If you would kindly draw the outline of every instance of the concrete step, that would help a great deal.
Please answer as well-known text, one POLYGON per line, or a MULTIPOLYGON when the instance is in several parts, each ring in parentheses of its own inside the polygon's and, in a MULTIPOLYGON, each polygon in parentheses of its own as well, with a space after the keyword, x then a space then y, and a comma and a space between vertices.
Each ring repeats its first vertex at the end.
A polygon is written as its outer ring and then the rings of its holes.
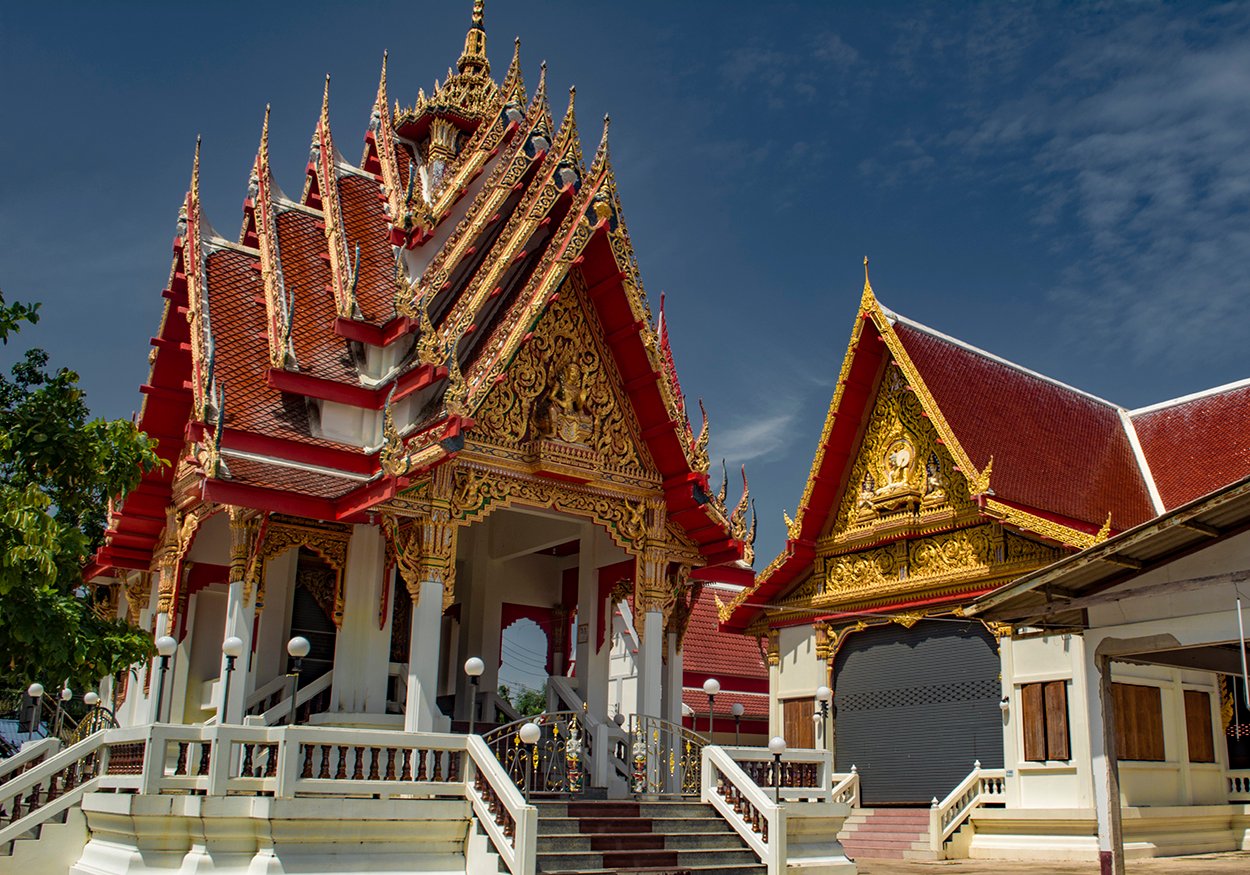
POLYGON ((704 833, 700 832, 676 833, 644 833, 632 832, 562 835, 540 835, 537 844, 538 854, 561 852, 600 852, 634 850, 653 850, 740 849, 741 844, 723 832, 704 833))
POLYGON ((584 800, 580 799, 575 801, 538 801, 534 803, 539 810, 539 817, 591 817, 598 818, 609 817, 624 818, 628 817, 665 818, 711 816, 715 810, 709 805, 696 801, 652 801, 584 800))
POLYGON ((540 815, 538 823, 538 835, 567 835, 617 833, 654 833, 665 834, 698 832, 732 834, 734 829, 721 817, 631 818, 545 818, 540 815))
POLYGON ((710 867, 711 871, 723 872, 732 867, 758 865, 758 860, 752 852, 746 849, 725 850, 719 849, 697 850, 641 850, 594 853, 564 852, 539 854, 537 859, 538 871, 545 873, 582 873, 599 870, 655 869, 685 869, 693 866, 710 867))

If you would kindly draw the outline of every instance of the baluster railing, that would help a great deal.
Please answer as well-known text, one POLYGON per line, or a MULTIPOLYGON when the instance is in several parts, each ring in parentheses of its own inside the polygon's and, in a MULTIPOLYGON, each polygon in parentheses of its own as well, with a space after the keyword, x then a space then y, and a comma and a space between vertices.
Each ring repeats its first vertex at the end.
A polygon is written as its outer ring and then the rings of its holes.
POLYGON ((1231 770, 1227 773, 1228 779, 1229 802, 1250 802, 1250 769, 1242 769, 1240 770, 1231 770))
POLYGON ((526 800, 485 741, 480 736, 464 736, 468 756, 465 775, 465 791, 484 830, 512 875, 534 875, 536 868, 537 812, 526 800))
POLYGON ((929 833, 931 850, 940 853, 947 839, 957 831, 977 807, 984 804, 1005 801, 1005 769, 983 769, 977 760, 970 774, 962 781, 940 802, 935 798, 931 805, 929 833))
MULTIPOLYGON (((0 823, 0 848, 10 847, 14 840, 78 803, 83 794, 94 788, 100 777, 102 758, 107 763, 106 733, 101 732, 71 746, 50 754, 44 752, 38 762, 14 773, 0 787, 0 809, 4 815, 0 823)), ((139 753, 141 771, 142 749, 139 753)))
POLYGON ((785 815, 775 796, 762 789, 724 748, 708 745, 702 749, 702 801, 712 805, 743 839, 766 867, 769 875, 782 875, 786 870, 786 842, 785 815))
MULTIPOLYGON (((786 751, 779 774, 774 759, 767 749, 755 747, 723 746, 723 749, 755 784, 764 788, 779 788, 781 800, 823 802, 832 800, 833 782, 833 759, 830 751, 816 749, 798 749, 786 751)), ((857 794, 858 782, 856 777, 855 785, 857 794)), ((848 776, 836 776, 844 780, 848 776)))
POLYGON ((845 774, 835 774, 831 776, 834 783, 830 793, 831 800, 836 803, 846 804, 853 808, 858 808, 860 804, 860 785, 859 774, 856 766, 852 765, 850 772, 845 774))

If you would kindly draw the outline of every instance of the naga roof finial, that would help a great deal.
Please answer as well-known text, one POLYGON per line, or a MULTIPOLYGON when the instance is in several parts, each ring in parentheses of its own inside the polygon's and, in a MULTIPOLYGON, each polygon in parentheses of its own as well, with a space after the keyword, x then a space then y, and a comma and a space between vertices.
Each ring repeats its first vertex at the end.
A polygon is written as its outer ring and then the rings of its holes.
POLYGON ((870 283, 869 272, 869 259, 866 254, 863 259, 864 269, 864 284, 861 299, 861 310, 866 312, 876 307, 875 294, 870 283))
POLYGON ((323 93, 323 98, 319 122, 322 132, 328 132, 329 128, 329 108, 328 110, 329 98, 330 75, 327 71, 325 78, 323 93))
POLYGON ((200 155, 201 145, 201 136, 197 134, 193 163, 193 168, 189 193, 191 200, 194 204, 198 204, 199 200, 200 155))
POLYGON ((484 0, 474 0, 472 12, 471 27, 466 35, 464 50, 458 61, 457 66, 460 73, 473 73, 483 75, 489 75, 490 65, 486 53, 486 37, 484 25, 484 0))

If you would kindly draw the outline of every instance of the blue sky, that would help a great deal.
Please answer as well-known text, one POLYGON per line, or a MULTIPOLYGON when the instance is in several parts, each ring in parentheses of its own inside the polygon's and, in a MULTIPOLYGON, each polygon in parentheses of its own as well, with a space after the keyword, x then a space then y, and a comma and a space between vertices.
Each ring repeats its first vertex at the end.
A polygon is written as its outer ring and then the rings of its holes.
MULTIPOLYGON (((858 302, 865 253, 879 297, 901 313, 1113 401, 1138 406, 1248 376, 1250 228, 1250 4, 1025 4, 991 3, 525 2, 487 0, 488 50, 501 76, 517 35, 530 88, 546 58, 558 116, 566 87, 576 83, 582 136, 593 149, 603 112, 612 113, 612 148, 628 221, 653 305, 667 291, 669 324, 684 389, 705 399, 713 421, 713 454, 748 467, 761 514, 760 567, 782 544, 781 508, 792 510, 801 492, 858 302)), ((279 184, 298 192, 326 72, 331 73, 331 122, 340 150, 357 161, 384 48, 390 51, 390 94, 406 106, 459 56, 469 0, 430 3, 4 4, 0 9, 0 286, 8 300, 43 300, 44 322, 22 336, 82 373, 93 407, 104 416, 128 416, 138 405, 150 335, 156 333, 178 204, 187 186, 195 135, 203 134, 203 193, 209 219, 225 234, 235 234, 266 102, 273 103, 271 150, 279 184)))

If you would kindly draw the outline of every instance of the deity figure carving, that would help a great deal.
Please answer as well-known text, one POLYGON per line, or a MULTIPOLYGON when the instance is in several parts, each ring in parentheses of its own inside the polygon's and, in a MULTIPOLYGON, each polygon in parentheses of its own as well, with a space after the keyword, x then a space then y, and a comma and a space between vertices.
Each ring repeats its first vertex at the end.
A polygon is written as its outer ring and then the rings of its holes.
POLYGON ((561 367, 555 370, 544 400, 540 405, 535 423, 538 433, 543 437, 570 443, 586 443, 593 434, 592 420, 587 411, 587 393, 583 371, 575 360, 569 360, 561 367))

